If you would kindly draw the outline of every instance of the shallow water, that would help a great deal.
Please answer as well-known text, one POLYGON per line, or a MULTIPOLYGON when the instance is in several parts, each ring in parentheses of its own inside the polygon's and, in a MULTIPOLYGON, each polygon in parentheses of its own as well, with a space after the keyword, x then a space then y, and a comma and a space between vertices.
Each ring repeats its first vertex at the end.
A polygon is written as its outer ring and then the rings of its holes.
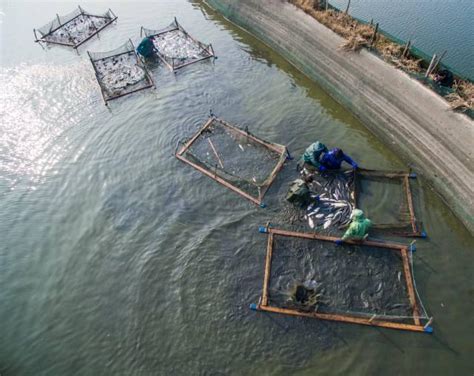
POLYGON ((290 178, 294 177, 295 161, 289 163, 267 194, 268 209, 259 209, 172 157, 178 140, 193 133, 204 122, 210 109, 225 120, 245 126, 261 137, 287 145, 294 155, 300 155, 309 142, 318 139, 341 147, 364 167, 376 169, 397 169, 409 167, 365 130, 361 123, 275 53, 201 4, 175 0, 150 3, 81 3, 85 10, 101 12, 110 6, 119 17, 117 24, 80 48, 80 54, 58 47, 43 49, 33 42, 32 28, 48 22, 55 13, 64 14, 72 10, 74 3, 2 3, 1 48, 0 203, 0 371, 1 375, 198 374, 391 374, 466 374, 472 371, 472 328, 474 324, 473 239, 435 194, 422 183, 420 214, 430 238, 419 242, 414 262, 417 286, 427 310, 435 317, 433 336, 255 313, 247 307, 258 300, 261 291, 266 237, 257 232, 257 226, 277 215, 290 178), (187 67, 174 75, 164 66, 153 71, 157 89, 118 99, 105 108, 85 50, 106 51, 119 46, 130 37, 137 44, 141 25, 157 29, 169 24, 175 15, 193 36, 213 45, 219 59, 187 67))

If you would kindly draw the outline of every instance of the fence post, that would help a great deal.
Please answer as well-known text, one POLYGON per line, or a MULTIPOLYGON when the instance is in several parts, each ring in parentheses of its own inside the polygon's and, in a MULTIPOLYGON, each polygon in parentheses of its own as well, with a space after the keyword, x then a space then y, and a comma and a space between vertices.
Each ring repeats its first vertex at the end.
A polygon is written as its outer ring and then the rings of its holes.
POLYGON ((348 3, 346 8, 345 13, 348 14, 349 9, 351 1, 352 0, 348 0, 348 3))
POLYGON ((411 40, 409 40, 405 46, 405 47, 401 55, 401 57, 402 59, 406 57, 406 56, 409 52, 409 50, 411 46, 411 40))
POLYGON ((376 23, 373 35, 372 36, 370 43, 370 47, 372 47, 376 40, 378 30, 379 26, 379 23, 376 23))
POLYGON ((442 54, 437 60, 433 67, 432 68, 430 73, 435 71, 440 63, 443 57, 446 55, 447 51, 446 49, 442 54))

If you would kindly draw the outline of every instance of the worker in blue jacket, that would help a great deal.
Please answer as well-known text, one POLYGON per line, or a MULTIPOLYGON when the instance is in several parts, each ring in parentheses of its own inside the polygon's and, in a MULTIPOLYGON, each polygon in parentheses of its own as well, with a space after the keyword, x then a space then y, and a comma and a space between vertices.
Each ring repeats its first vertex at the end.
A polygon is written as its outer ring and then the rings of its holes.
POLYGON ((137 53, 144 57, 145 58, 152 58, 157 50, 155 46, 154 47, 153 38, 151 37, 145 37, 141 42, 137 48, 137 53))
POLYGON ((340 169, 343 161, 351 165, 355 170, 358 167, 357 163, 354 161, 339 148, 333 148, 322 156, 320 160, 320 164, 319 171, 329 170, 333 170, 340 169))

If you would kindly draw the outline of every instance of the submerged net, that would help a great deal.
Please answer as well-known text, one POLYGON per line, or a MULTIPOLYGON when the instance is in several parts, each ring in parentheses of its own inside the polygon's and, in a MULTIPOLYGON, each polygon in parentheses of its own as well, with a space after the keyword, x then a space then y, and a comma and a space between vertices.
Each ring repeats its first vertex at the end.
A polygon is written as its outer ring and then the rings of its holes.
POLYGON ((364 170, 358 170, 356 177, 355 192, 357 207, 363 210, 367 217, 372 219, 374 229, 392 229, 403 235, 421 236, 421 225, 416 219, 414 208, 413 199, 410 186, 410 174, 404 173, 364 170))
POLYGON ((115 21, 116 17, 111 10, 101 15, 94 15, 85 11, 81 7, 64 16, 58 16, 50 22, 41 28, 35 29, 41 36, 38 40, 50 43, 71 46, 75 48, 89 39, 108 25, 115 21))
POLYGON ((172 24, 161 30, 155 30, 143 28, 141 29, 147 37, 152 37, 153 42, 158 52, 158 56, 173 70, 214 56, 213 50, 211 45, 206 45, 194 39, 183 29, 179 23, 175 20, 172 24))
POLYGON ((153 86, 153 82, 142 62, 137 56, 132 42, 130 40, 122 46, 114 50, 106 52, 88 52, 90 58, 105 101, 117 98, 153 86))
POLYGON ((301 312, 334 315, 345 317, 365 318, 398 323, 423 326, 428 322, 429 317, 418 295, 411 272, 412 268, 411 252, 407 252, 408 278, 412 284, 409 288, 401 250, 391 249, 373 245, 349 245, 336 246, 333 241, 328 241, 275 234, 272 241, 270 264, 267 295, 268 301, 261 304, 301 312))
POLYGON ((273 181, 278 171, 286 159, 287 154, 284 146, 263 141, 246 131, 240 129, 220 119, 212 117, 198 133, 191 139, 191 143, 186 144, 177 155, 177 157, 199 169, 204 173, 256 203, 260 204, 266 191, 273 181))

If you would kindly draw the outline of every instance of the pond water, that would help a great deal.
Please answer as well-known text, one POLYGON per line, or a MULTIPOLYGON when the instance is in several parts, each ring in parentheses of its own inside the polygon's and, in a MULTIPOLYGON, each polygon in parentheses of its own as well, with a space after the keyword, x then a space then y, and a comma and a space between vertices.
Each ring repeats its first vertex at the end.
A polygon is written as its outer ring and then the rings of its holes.
POLYGON ((2 3, 1 45, 0 202, 0 374, 5 375, 42 375, 271 374, 468 374, 472 369, 474 311, 473 238, 433 191, 420 180, 419 213, 429 238, 418 242, 414 262, 417 286, 427 310, 435 317, 433 335, 394 331, 264 314, 248 310, 249 304, 257 302, 261 292, 266 239, 256 228, 278 214, 296 163, 290 161, 267 194, 267 209, 258 208, 177 160, 173 155, 178 140, 193 133, 206 119, 210 109, 219 116, 269 140, 283 144, 297 157, 314 140, 341 147, 363 167, 375 169, 408 169, 402 160, 374 137, 354 117, 277 54, 197 1, 164 0, 140 3, 113 2, 81 3, 82 8, 95 13, 110 7, 118 16, 118 23, 79 48, 79 54, 63 47, 42 48, 33 42, 32 29, 74 9, 76 3, 2 3), (219 59, 189 66, 174 75, 164 66, 151 71, 157 87, 104 105, 86 51, 108 51, 131 39, 138 43, 140 26, 157 29, 169 24, 175 15, 192 36, 213 45, 219 59))

